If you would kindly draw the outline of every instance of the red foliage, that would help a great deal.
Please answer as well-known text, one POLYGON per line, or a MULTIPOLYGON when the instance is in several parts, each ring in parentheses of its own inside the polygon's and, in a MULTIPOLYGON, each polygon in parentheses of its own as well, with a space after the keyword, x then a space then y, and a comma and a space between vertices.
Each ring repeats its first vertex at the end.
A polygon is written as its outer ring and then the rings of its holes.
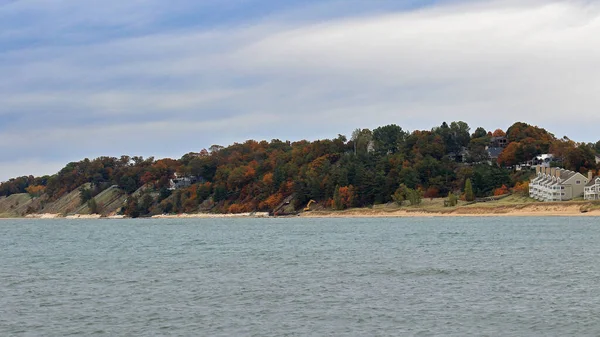
POLYGON ((435 187, 430 187, 424 192, 423 196, 426 198, 431 198, 429 199, 438 198, 439 196, 439 189, 435 187))

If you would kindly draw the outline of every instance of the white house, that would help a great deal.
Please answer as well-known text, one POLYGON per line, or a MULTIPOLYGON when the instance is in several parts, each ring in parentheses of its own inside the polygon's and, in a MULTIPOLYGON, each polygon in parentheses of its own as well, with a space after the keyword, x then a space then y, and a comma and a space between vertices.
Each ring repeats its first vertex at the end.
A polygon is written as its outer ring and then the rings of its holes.
POLYGON ((554 158, 553 154, 543 154, 536 156, 536 158, 534 160, 535 162, 544 167, 550 167, 550 163, 554 158))
POLYGON ((587 200, 600 200, 600 176, 598 176, 594 178, 592 178, 592 172, 588 172, 588 182, 585 187, 584 192, 584 199, 587 200))
POLYGON ((552 168, 539 165, 536 168, 536 177, 530 181, 529 188, 529 196, 541 201, 565 201, 584 195, 584 188, 588 183, 589 179, 580 173, 559 168, 552 168))

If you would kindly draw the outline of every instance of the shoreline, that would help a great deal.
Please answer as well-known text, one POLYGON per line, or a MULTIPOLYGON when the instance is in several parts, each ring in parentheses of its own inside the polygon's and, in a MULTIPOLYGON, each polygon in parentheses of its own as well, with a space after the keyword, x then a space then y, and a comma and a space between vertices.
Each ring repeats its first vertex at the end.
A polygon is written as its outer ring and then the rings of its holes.
POLYGON ((344 218, 345 217, 354 217, 358 218, 363 217, 542 217, 546 216, 563 217, 577 216, 594 217, 600 217, 600 208, 588 208, 586 203, 570 203, 566 204, 554 203, 529 203, 525 204, 474 206, 466 206, 445 210, 420 208, 372 209, 368 208, 362 209, 352 209, 340 211, 313 211, 301 214, 301 217, 327 218, 334 217, 344 218))
MULTIPOLYGON (((584 202, 572 202, 570 203, 533 203, 511 204, 482 204, 443 209, 438 208, 416 207, 390 207, 382 206, 370 208, 357 208, 338 211, 334 210, 314 210, 297 214, 277 216, 271 216, 266 212, 260 212, 229 214, 199 213, 169 214, 154 215, 142 219, 205 219, 228 218, 295 218, 299 217, 308 218, 385 218, 450 217, 543 217, 547 216, 556 217, 600 217, 600 207, 584 202)), ((31 219, 103 219, 107 220, 114 219, 130 219, 121 215, 102 216, 97 214, 85 215, 81 214, 67 215, 44 213, 46 214, 30 214, 24 217, 0 217, 0 220, 31 219)))

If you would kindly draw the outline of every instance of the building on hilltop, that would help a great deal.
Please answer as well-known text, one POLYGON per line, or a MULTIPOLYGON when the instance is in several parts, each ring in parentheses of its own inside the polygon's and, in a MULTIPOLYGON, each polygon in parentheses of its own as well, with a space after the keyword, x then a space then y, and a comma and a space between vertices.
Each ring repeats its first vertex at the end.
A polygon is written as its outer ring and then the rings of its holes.
POLYGON ((552 154, 540 154, 533 159, 533 164, 538 165, 540 165, 544 167, 550 167, 550 163, 554 160, 554 155, 552 154))
POLYGON ((490 159, 489 162, 490 166, 493 163, 497 163, 498 159, 498 158, 504 149, 503 147, 486 147, 486 151, 488 152, 489 158, 490 159))
POLYGON ((490 142, 490 147, 495 148, 505 148, 508 144, 508 140, 506 137, 502 136, 499 136, 495 137, 491 137, 490 142))
POLYGON ((584 199, 587 200, 600 200, 600 176, 598 176, 594 178, 592 177, 592 173, 591 170, 588 174, 588 182, 585 187, 584 190, 584 199))
POLYGON ((181 176, 181 177, 176 173, 175 172, 175 177, 168 182, 170 183, 169 190, 174 190, 182 188, 185 188, 190 186, 197 181, 197 178, 192 176, 181 176))
POLYGON ((580 173, 559 168, 552 168, 539 165, 536 168, 536 177, 530 181, 529 188, 529 196, 541 201, 563 201, 570 200, 577 197, 581 197, 584 193, 584 189, 589 179, 580 173))

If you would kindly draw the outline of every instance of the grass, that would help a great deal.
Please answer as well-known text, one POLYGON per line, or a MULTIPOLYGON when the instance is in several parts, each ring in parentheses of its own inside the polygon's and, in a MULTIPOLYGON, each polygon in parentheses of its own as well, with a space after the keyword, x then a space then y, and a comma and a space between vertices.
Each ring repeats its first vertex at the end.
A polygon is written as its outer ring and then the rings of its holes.
POLYGON ((359 211, 370 212, 392 213, 398 211, 415 212, 438 213, 451 213, 461 209, 465 210, 472 209, 488 209, 491 211, 496 210, 500 212, 511 209, 520 209, 525 208, 531 205, 538 205, 553 206, 558 205, 562 206, 579 205, 583 212, 595 210, 600 210, 600 202, 593 202, 580 200, 557 202, 541 202, 527 196, 515 195, 509 195, 498 200, 482 202, 471 202, 459 201, 457 206, 453 207, 445 207, 444 202, 447 198, 422 199, 421 204, 413 206, 411 205, 405 205, 399 206, 395 203, 380 204, 365 208, 354 208, 340 211, 324 210, 319 211, 328 212, 351 213, 359 211))

